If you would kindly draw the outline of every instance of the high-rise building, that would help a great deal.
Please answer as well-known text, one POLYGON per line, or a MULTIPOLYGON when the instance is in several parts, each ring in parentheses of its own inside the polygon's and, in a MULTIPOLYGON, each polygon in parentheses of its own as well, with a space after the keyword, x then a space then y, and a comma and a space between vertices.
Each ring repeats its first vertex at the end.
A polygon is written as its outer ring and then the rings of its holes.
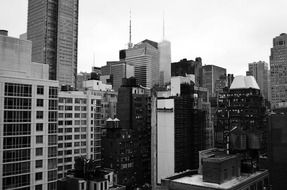
POLYGON ((106 66, 101 67, 101 70, 102 76, 106 76, 109 75, 112 86, 115 91, 119 91, 118 90, 122 84, 122 82, 123 78, 127 78, 134 77, 134 66, 128 64, 124 61, 108 61, 106 66))
POLYGON ((269 100, 269 79, 269 72, 268 65, 267 63, 263 61, 260 61, 258 62, 249 63, 248 65, 248 69, 250 69, 246 72, 246 76, 254 76, 255 79, 261 90, 261 92, 264 98, 268 100, 269 100))
POLYGON ((152 158, 154 159, 152 168, 155 175, 153 180, 153 187, 160 183, 162 179, 176 173, 184 171, 188 169, 198 169, 198 151, 205 149, 206 145, 206 131, 209 122, 206 118, 207 112, 203 105, 207 102, 203 99, 208 98, 208 94, 207 90, 204 98, 202 89, 196 87, 189 77, 176 76, 171 78, 171 92, 165 94, 161 92, 158 92, 157 102, 156 111, 156 118, 157 126, 152 135, 155 136, 156 145, 153 147, 152 151, 155 156, 152 158))
POLYGON ((286 126, 287 120, 287 111, 286 102, 284 107, 277 107, 279 108, 273 110, 269 116, 268 119, 269 128, 268 131, 269 140, 268 145, 268 169, 270 173, 270 178, 272 186, 273 184, 273 189, 279 190, 283 190, 286 186, 287 185, 287 181, 285 179, 287 164, 287 136, 285 135, 287 132, 286 126))
POLYGON ((278 103, 287 101, 287 92, 286 94, 287 88, 287 34, 283 33, 273 39, 273 47, 271 48, 270 63, 270 72, 271 94, 271 103, 272 107, 275 107, 278 103))
POLYGON ((171 82, 171 45, 169 41, 165 40, 162 41, 158 43, 159 55, 159 75, 160 85, 162 86, 171 82))
POLYGON ((203 84, 202 82, 203 87, 207 88, 209 91, 209 95, 212 97, 216 97, 216 90, 217 92, 216 85, 216 81, 222 76, 226 76, 226 69, 218 66, 212 65, 206 65, 202 67, 202 76, 203 84))
POLYGON ((61 85, 69 85, 76 88, 77 69, 78 29, 78 8, 79 0, 28 0, 28 16, 27 35, 27 39, 32 41, 32 61, 50 65, 49 66, 49 80, 58 80, 61 85))
POLYGON ((106 120, 108 125, 110 121, 115 124, 111 127, 107 126, 105 135, 103 138, 103 166, 114 169, 116 174, 118 174, 118 183, 121 184, 126 185, 128 189, 136 187, 141 187, 145 184, 151 184, 151 113, 150 115, 151 107, 150 96, 146 89, 138 86, 135 78, 125 79, 123 84, 119 89, 118 95, 117 112, 117 118, 106 120))
POLYGON ((253 170, 257 168, 260 154, 266 154, 267 138, 266 134, 267 130, 266 109, 260 89, 253 76, 236 76, 229 90, 225 91, 221 98, 219 100, 219 107, 217 113, 217 124, 215 130, 216 141, 215 146, 221 148, 226 148, 227 152, 238 153, 242 153, 242 171, 253 170))
POLYGON ((48 80, 48 65, 36 63, 31 63, 31 54, 32 44, 30 41, 13 38, 7 36, 7 32, 0 31, 0 55, 1 59, 0 66, 0 140, 0 162, 1 166, 0 175, 0 189, 32 189, 55 190, 57 187, 57 141, 58 89, 59 82, 48 80))
POLYGON ((159 85, 159 54, 158 43, 147 39, 135 45, 134 46, 125 50, 121 50, 120 53, 120 60, 125 62, 130 65, 134 66, 134 75, 137 80, 138 84, 144 87, 151 88, 155 85, 159 85))
POLYGON ((58 180, 66 176, 68 170, 74 169, 75 158, 81 156, 91 159, 95 160, 97 167, 101 167, 101 129, 102 121, 101 112, 102 106, 101 102, 102 98, 102 92, 90 91, 63 91, 59 92, 59 97, 58 130, 58 180))
POLYGON ((196 61, 191 60, 183 59, 178 62, 175 62, 171 64, 171 76, 181 76, 185 77, 190 75, 194 75, 195 79, 195 85, 199 87, 202 87, 202 61, 200 57, 199 57, 194 60, 196 61))

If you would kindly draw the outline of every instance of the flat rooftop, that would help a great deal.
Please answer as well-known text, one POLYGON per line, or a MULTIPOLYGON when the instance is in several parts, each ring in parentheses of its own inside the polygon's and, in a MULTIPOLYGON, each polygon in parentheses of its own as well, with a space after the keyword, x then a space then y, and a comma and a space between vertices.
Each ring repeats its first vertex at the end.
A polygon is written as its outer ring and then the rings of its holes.
POLYGON ((252 179, 268 173, 267 169, 263 171, 258 171, 254 173, 250 174, 240 174, 242 175, 233 179, 220 184, 213 183, 203 182, 203 176, 198 174, 188 176, 180 177, 176 179, 170 180, 173 182, 179 183, 192 185, 195 186, 205 187, 217 189, 229 189, 236 186, 240 184, 248 181, 252 179))

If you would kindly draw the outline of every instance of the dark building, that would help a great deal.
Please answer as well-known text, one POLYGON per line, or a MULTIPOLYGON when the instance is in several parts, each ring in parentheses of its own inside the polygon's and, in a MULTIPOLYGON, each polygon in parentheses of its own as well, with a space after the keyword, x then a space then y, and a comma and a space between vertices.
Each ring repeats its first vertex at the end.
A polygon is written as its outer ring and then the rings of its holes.
POLYGON ((242 166, 241 168, 243 172, 250 172, 258 168, 259 154, 266 154, 267 139, 266 136, 267 129, 265 104, 259 88, 253 76, 243 77, 245 76, 237 76, 231 85, 230 90, 226 89, 219 100, 219 107, 217 113, 217 124, 215 130, 216 147, 226 148, 227 153, 240 153, 242 156, 242 166))
POLYGON ((286 107, 282 108, 274 109, 273 111, 269 116, 269 127, 268 134, 269 138, 268 147, 268 169, 270 173, 271 184, 273 185, 273 189, 280 190, 286 189, 287 185, 286 177, 287 171, 287 127, 286 129, 287 121, 287 108, 286 107))
POLYGON ((171 63, 171 76, 184 76, 184 77, 191 74, 195 75, 195 85, 199 87, 203 86, 202 85, 202 61, 200 57, 199 57, 194 60, 196 61, 191 60, 183 59, 178 62, 171 63))
POLYGON ((103 139, 103 144, 104 150, 103 155, 104 159, 103 163, 104 167, 113 168, 118 175, 118 180, 119 184, 126 185, 128 189, 137 187, 141 187, 145 184, 151 184, 151 107, 150 96, 144 88, 137 86, 135 78, 131 78, 123 80, 123 85, 119 88, 117 108, 117 116, 119 119, 119 129, 111 129, 107 128, 106 135, 103 139))
POLYGON ((156 178, 158 184, 160 183, 161 179, 179 172, 189 169, 198 169, 198 151, 205 149, 206 111, 197 108, 197 101, 194 97, 197 92, 193 84, 184 83, 180 85, 180 93, 176 96, 162 97, 158 97, 157 102, 157 128, 156 137, 157 141, 155 151, 157 155, 156 164, 156 178))
POLYGON ((212 65, 206 65, 202 67, 202 86, 208 89, 209 91, 209 95, 212 97, 216 97, 216 91, 219 90, 215 87, 219 87, 221 86, 216 86, 216 82, 223 76, 223 77, 226 76, 226 69, 218 66, 212 65))
POLYGON ((49 65, 49 80, 58 80, 61 85, 69 85, 76 88, 77 68, 78 25, 78 12, 79 0, 28 0, 28 16, 27 35, 27 39, 32 41, 32 61, 49 65))

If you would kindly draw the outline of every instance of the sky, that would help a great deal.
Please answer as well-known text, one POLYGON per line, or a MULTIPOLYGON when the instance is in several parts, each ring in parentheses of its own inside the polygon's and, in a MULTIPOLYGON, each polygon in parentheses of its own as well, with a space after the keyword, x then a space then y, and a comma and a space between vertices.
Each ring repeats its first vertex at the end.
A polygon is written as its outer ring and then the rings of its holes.
MULTIPOLYGON (((92 66, 103 66, 108 61, 118 60, 118 51, 127 47, 129 36, 129 13, 131 9, 132 21, 132 42, 137 43, 145 39, 149 39, 158 42, 162 40, 163 36, 163 14, 165 22, 165 39, 171 42, 172 63, 185 58, 194 60, 197 57, 201 57, 204 65, 212 64, 226 68, 228 73, 239 75, 244 75, 248 67, 248 63, 261 60, 269 63, 270 48, 272 47, 272 39, 282 33, 287 33, 287 0, 168 0, 79 0, 79 6, 78 71, 90 72, 92 66)), ((27 25, 27 12, 28 0, 0 0, 0 28, 8 30, 10 36, 17 37, 26 31, 27 25)))

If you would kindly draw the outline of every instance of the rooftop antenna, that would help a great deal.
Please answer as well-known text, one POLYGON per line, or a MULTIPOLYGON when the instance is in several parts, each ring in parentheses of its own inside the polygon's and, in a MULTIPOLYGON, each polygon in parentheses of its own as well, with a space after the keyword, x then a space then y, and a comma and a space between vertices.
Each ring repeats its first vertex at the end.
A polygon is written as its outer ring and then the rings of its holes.
POLYGON ((93 66, 95 67, 96 66, 95 63, 95 52, 93 52, 93 66))
POLYGON ((128 48, 132 48, 133 45, 131 41, 132 41, 132 37, 131 28, 132 27, 131 24, 131 11, 130 9, 130 13, 129 17, 130 15, 129 24, 129 39, 128 48))

